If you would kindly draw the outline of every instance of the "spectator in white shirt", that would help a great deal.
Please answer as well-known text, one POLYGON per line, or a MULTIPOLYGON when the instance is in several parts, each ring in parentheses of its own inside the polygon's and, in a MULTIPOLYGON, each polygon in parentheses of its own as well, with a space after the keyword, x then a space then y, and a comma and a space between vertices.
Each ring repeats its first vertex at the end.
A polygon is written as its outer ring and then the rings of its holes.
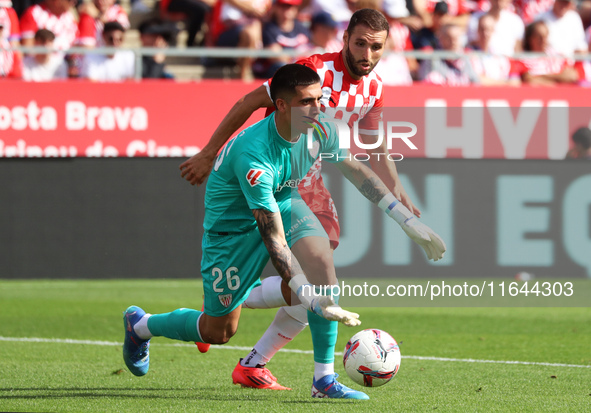
POLYGON ((484 14, 479 18, 478 32, 478 37, 475 43, 472 44, 472 49, 487 54, 474 54, 470 56, 470 62, 476 73, 479 76, 481 85, 502 85, 509 84, 516 85, 521 82, 517 79, 510 79, 511 67, 511 61, 505 56, 492 54, 490 51, 490 41, 494 33, 495 25, 495 20, 493 16, 489 14, 484 14))
POLYGON ((536 20, 541 20, 545 22, 549 30, 549 35, 548 40, 550 48, 555 52, 564 56, 568 57, 572 56, 576 53, 587 53, 588 47, 586 42, 584 29, 580 15, 574 9, 574 1, 564 0, 556 0, 552 9, 540 15, 536 20))
POLYGON ((479 12, 472 15, 469 22, 468 29, 468 43, 474 43, 478 37, 478 28, 479 20, 483 15, 488 14, 492 16, 495 22, 494 29, 489 42, 489 52, 498 55, 512 56, 516 52, 520 51, 524 33, 524 25, 522 19, 516 14, 509 10, 511 2, 507 0, 491 0, 491 9, 487 12, 479 12))
MULTIPOLYGON (((23 58, 23 80, 28 81, 40 82, 49 81, 56 79, 64 79, 68 77, 68 67, 62 55, 57 53, 48 52, 46 53, 38 53, 34 55, 28 55, 23 58)), ((34 40, 34 45, 49 48, 53 48, 53 44, 55 39, 55 34, 49 30, 45 29, 40 29, 35 33, 34 40)))
MULTIPOLYGON (((96 81, 122 81, 134 77, 135 56, 133 52, 129 51, 116 51, 113 55, 95 54, 87 54, 83 61, 81 73, 81 77, 96 81)), ((104 43, 106 47, 121 47, 124 41, 125 28, 118 22, 109 22, 104 25, 103 34, 104 43)))

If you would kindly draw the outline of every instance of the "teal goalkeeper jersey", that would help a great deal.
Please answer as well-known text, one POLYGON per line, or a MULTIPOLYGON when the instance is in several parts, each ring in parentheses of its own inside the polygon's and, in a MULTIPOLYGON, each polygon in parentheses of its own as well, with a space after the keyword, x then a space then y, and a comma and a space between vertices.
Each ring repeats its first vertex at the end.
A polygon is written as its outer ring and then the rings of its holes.
POLYGON ((313 135, 313 142, 309 150, 307 136, 302 134, 297 142, 288 142, 279 136, 275 123, 275 112, 264 119, 246 129, 227 143, 217 158, 206 187, 204 229, 211 232, 224 233, 242 233, 253 229, 257 225, 251 209, 265 209, 272 212, 279 212, 278 202, 288 199, 297 192, 297 187, 317 158, 324 153, 323 159, 332 162, 338 162, 348 155, 348 149, 339 149, 339 142, 336 126, 331 122, 326 121, 327 117, 321 113, 318 120, 322 128, 317 128, 313 135))

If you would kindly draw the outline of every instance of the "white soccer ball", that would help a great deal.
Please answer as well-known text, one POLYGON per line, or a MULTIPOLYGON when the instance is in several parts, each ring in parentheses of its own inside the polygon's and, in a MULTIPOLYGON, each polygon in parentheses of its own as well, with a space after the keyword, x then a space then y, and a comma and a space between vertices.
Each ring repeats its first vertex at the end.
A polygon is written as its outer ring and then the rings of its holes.
POLYGON ((401 359, 401 355, 398 344, 391 335, 382 330, 376 329, 367 329, 359 332, 352 337, 346 345, 343 357, 343 361, 345 370, 351 379, 361 385, 368 387, 376 387, 384 385, 388 382, 396 375, 399 370, 401 359))

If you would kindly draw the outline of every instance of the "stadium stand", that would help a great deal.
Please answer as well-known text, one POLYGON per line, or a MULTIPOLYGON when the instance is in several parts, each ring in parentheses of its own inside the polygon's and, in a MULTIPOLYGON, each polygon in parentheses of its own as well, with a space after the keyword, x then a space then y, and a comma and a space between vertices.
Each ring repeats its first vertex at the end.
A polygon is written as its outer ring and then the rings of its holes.
MULTIPOLYGON (((214 44, 216 35, 220 25, 218 11, 222 2, 233 3, 240 0, 218 0, 218 7, 213 7, 195 41, 195 46, 187 49, 188 37, 186 23, 179 14, 171 13, 163 13, 160 0, 120 0, 119 4, 129 16, 130 26, 126 33, 124 48, 139 49, 141 45, 138 29, 140 24, 150 18, 157 17, 163 18, 174 28, 175 34, 170 43, 166 60, 168 69, 175 77, 176 81, 197 81, 203 79, 244 79, 244 71, 236 67, 237 56, 231 59, 226 56, 221 60, 217 54, 219 50, 207 53, 209 47, 214 44), (191 49, 201 49, 201 53, 191 53, 191 49)), ((421 34, 429 33, 432 39, 436 39, 438 29, 429 30, 434 20, 433 15, 444 8, 449 11, 439 16, 438 27, 442 27, 446 24, 454 23, 462 27, 464 46, 468 46, 470 36, 474 36, 475 19, 468 19, 469 15, 476 17, 493 11, 496 6, 505 8, 510 15, 527 23, 543 17, 552 10, 554 2, 547 0, 537 0, 508 2, 503 0, 491 1, 484 0, 428 1, 426 10, 418 10, 414 2, 391 0, 372 1, 368 0, 349 4, 353 9, 361 6, 379 8, 393 19, 391 33, 396 40, 400 40, 395 36, 401 32, 397 27, 409 32, 415 51, 429 51, 417 39, 421 34)), ((579 15, 587 34, 587 50, 591 32, 591 0, 576 1, 556 0, 571 15, 579 15)), ((303 2, 297 18, 304 26, 309 27, 311 17, 319 10, 325 10, 328 5, 334 5, 329 1, 312 0, 303 2)), ((591 77, 591 56, 580 54, 574 58, 581 61, 579 84, 588 84, 591 77)), ((413 49, 405 47, 406 57, 422 60, 439 59, 417 53, 413 54, 413 49)), ((340 39, 344 26, 339 23, 345 14, 344 10, 340 10, 340 15, 331 15, 337 24, 340 39)), ((410 68, 414 83, 421 80, 417 78, 416 69, 410 68)), ((259 18, 263 24, 270 19, 267 15, 259 18)), ((394 47, 393 52, 401 53, 400 47, 394 47)), ((400 84, 397 79, 393 79, 392 84, 400 84)), ((433 43, 432 47, 437 50, 439 46, 433 43)), ((253 57, 268 57, 268 55, 257 55, 253 57)), ((12 3, 5 0, 0 3, 12 3)), ((495 54, 491 47, 490 54, 495 54)), ((394 41, 400 46, 402 42, 394 41)), ((387 53, 383 61, 387 61, 387 53)), ((580 43, 576 48, 581 49, 580 43)))

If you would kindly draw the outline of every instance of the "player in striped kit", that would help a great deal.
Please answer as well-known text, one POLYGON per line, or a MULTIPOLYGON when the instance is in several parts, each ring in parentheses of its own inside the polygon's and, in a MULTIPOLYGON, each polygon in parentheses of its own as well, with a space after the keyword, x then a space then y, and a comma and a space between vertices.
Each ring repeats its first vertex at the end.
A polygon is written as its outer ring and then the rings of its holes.
MULTIPOLYGON (((383 104, 383 91, 381 79, 372 71, 382 56, 389 29, 388 22, 380 12, 370 9, 363 9, 355 12, 344 35, 344 46, 342 52, 311 56, 297 62, 313 69, 320 75, 323 94, 321 104, 326 115, 344 120, 351 124, 359 119, 359 134, 366 144, 376 140, 383 104)), ((241 360, 233 372, 234 383, 249 387, 277 389, 285 389, 264 366, 276 352, 302 331, 309 321, 313 341, 315 367, 312 395, 316 397, 342 398, 347 396, 330 390, 339 388, 334 371, 334 351, 337 335, 337 323, 310 316, 302 306, 286 307, 281 290, 289 291, 279 277, 270 277, 263 280, 262 285, 253 290, 244 305, 250 308, 262 308, 281 307, 271 325, 247 357, 241 360), (319 388, 317 382, 327 383, 327 387, 319 388)), ((336 248, 340 231, 337 214, 331 198, 322 181, 320 163, 315 163, 310 172, 298 187, 301 196, 318 218, 329 237, 330 246, 318 243, 314 237, 306 238, 306 248, 310 263, 319 270, 310 272, 310 281, 316 285, 336 284, 336 280, 315 280, 313 275, 331 273, 325 268, 334 267, 331 248, 336 248)), ((181 164, 181 175, 192 184, 201 184, 210 172, 215 155, 232 134, 247 120, 254 111, 262 107, 272 108, 272 103, 268 92, 269 82, 266 83, 245 96, 236 103, 215 131, 207 146, 198 154, 181 164)), ((372 168, 398 199, 411 211, 420 217, 420 213, 406 194, 400 182, 394 162, 378 162, 372 157, 372 168)), ((385 153, 386 148, 382 147, 367 152, 385 153)), ((207 346, 199 345, 200 352, 207 351, 207 346)))

